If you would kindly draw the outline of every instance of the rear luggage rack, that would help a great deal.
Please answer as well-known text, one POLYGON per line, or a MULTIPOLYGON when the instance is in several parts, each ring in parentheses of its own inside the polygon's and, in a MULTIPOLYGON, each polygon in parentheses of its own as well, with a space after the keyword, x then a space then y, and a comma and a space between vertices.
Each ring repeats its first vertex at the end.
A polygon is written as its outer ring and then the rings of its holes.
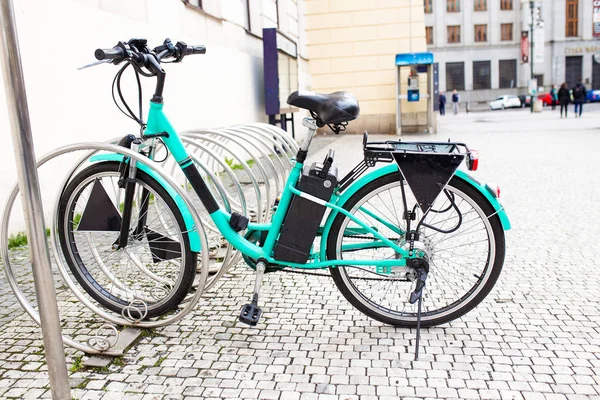
MULTIPOLYGON (((395 161, 398 162, 398 158, 403 154, 407 157, 410 155, 419 155, 430 156, 443 155, 447 156, 452 155, 454 159, 460 163, 465 159, 468 170, 473 171, 477 169, 478 163, 478 154, 476 150, 469 149, 465 143, 448 141, 444 142, 407 142, 399 140, 390 140, 379 142, 368 142, 368 133, 365 131, 363 135, 363 145, 364 159, 339 182, 338 192, 342 192, 360 177, 368 168, 373 167, 379 162, 390 163, 395 161)), ((439 169, 440 165, 435 166, 428 166, 435 170, 439 169)), ((425 173, 430 168, 426 168, 422 170, 425 173)))
MULTIPOLYGON (((367 166, 372 167, 378 162, 384 162, 388 163, 394 161, 393 153, 427 153, 450 154, 455 154, 464 156, 468 155, 472 152, 465 143, 447 141, 449 142, 406 142, 399 140, 389 140, 381 142, 368 142, 368 133, 364 131, 363 138, 363 143, 364 159, 367 166)), ((468 156, 467 160, 471 159, 468 156)))

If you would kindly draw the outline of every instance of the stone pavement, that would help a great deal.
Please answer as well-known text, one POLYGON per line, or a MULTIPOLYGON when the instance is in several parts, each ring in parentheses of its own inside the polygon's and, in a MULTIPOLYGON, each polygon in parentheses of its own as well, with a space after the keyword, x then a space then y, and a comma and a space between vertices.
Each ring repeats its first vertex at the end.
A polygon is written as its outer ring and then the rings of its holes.
MULTIPOLYGON (((348 304, 330 279, 292 274, 267 274, 262 295, 264 317, 255 329, 236 322, 240 307, 249 300, 254 276, 244 265, 234 268, 207 294, 193 313, 176 324, 152 331, 106 369, 91 370, 79 367, 82 352, 67 350, 75 399, 211 399, 230 398, 350 400, 432 398, 489 399, 600 399, 600 284, 598 260, 600 256, 600 206, 600 109, 588 105, 582 119, 559 120, 558 111, 531 115, 526 109, 447 116, 440 121, 440 132, 434 139, 462 140, 480 151, 480 170, 474 174, 479 180, 498 182, 513 229, 507 233, 507 254, 504 269, 495 290, 475 309, 458 321, 422 331, 421 360, 413 362, 413 331, 390 327, 367 318, 348 304)), ((40 332, 27 316, 9 310, 14 300, 0 285, 1 303, 8 313, 0 330, 0 398, 30 398, 49 397, 40 332)), ((360 136, 316 137, 312 159, 321 159, 328 146, 337 149, 336 163, 343 175, 361 158, 360 136)), ((92 317, 76 310, 62 315, 70 333, 92 317)), ((431 139, 431 136, 411 136, 406 139, 431 139)))

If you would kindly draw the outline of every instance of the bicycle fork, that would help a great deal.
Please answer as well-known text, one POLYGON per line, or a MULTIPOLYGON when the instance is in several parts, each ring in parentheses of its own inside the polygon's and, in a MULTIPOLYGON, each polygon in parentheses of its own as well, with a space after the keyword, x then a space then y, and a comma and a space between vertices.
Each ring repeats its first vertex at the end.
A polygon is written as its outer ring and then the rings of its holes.
MULTIPOLYGON (((130 160, 119 182, 119 186, 124 185, 125 191, 125 196, 123 206, 121 227, 119 236, 113 245, 114 250, 124 249, 127 246, 129 237, 129 229, 131 220, 136 182, 137 162, 134 160, 130 160)), ((140 211, 140 217, 134 235, 139 235, 143 230, 145 222, 145 217, 148 206, 149 194, 148 190, 144 188, 142 195, 142 208, 140 211)), ((131 150, 137 153, 141 144, 140 140, 135 137, 132 141, 129 135, 123 139, 127 141, 131 150)))

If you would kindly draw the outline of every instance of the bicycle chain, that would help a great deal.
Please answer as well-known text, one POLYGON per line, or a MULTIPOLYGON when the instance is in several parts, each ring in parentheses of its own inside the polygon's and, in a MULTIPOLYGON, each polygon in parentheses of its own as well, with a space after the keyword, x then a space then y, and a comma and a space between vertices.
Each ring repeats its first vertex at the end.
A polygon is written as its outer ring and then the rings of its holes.
MULTIPOLYGON (((378 281, 393 281, 406 282, 410 282, 410 280, 405 278, 383 278, 385 277, 379 278, 357 277, 350 278, 355 280, 378 281)), ((332 276, 329 274, 316 273, 296 270, 288 268, 284 268, 280 270, 282 272, 300 274, 315 276, 328 277, 332 276)))

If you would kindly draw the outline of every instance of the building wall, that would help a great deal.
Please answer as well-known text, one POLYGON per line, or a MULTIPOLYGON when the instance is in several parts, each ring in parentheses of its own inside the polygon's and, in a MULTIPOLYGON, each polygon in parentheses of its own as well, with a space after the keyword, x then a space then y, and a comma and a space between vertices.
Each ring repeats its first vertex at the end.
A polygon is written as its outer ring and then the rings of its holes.
MULTIPOLYGON (((513 10, 500 10, 500 1, 487 0, 487 11, 474 11, 474 0, 461 0, 461 12, 449 14, 446 10, 446 1, 437 1, 433 0, 433 13, 425 14, 425 26, 434 27, 434 45, 428 45, 428 51, 434 52, 434 58, 439 64, 440 91, 450 91, 454 88, 446 86, 446 63, 464 61, 465 65, 465 91, 461 92, 462 100, 473 102, 488 101, 501 94, 518 94, 527 92, 528 82, 531 76, 529 63, 521 64, 520 37, 522 30, 529 30, 529 3, 513 0, 513 10), (484 90, 473 90, 473 61, 491 61, 491 88, 484 90), (499 88, 499 60, 517 59, 517 88, 499 88), (451 45, 447 41, 447 25, 461 25, 461 43, 451 45), (474 41, 474 24, 488 24, 488 41, 480 44, 474 41), (501 27, 503 23, 513 23, 513 41, 501 41, 501 27)), ((543 75, 543 90, 548 91, 552 84, 560 84, 565 81, 565 57, 571 55, 583 55, 583 70, 581 75, 591 88, 593 53, 600 53, 600 42, 592 38, 592 0, 579 0, 579 37, 571 38, 565 36, 565 19, 566 9, 564 1, 542 1, 542 13, 544 24, 544 62, 534 66, 534 73, 543 75)))
POLYGON ((395 133, 396 113, 396 68, 394 58, 397 53, 421 52, 426 51, 422 0, 306 0, 306 23, 309 64, 312 77, 312 87, 314 91, 326 93, 342 90, 349 91, 355 94, 360 104, 360 117, 348 125, 348 132, 361 133, 366 129, 374 133, 395 133))
MULTIPOLYGON (((306 57, 304 42, 303 0, 250 0, 250 34, 246 29, 247 13, 244 0, 203 0, 205 11, 187 6, 180 0, 58 0, 50 1, 14 0, 15 10, 36 153, 38 157, 59 146, 84 141, 104 141, 129 133, 139 133, 139 127, 116 108, 111 97, 111 84, 118 67, 103 65, 79 71, 75 68, 94 61, 95 48, 110 48, 120 40, 125 41, 133 37, 147 38, 152 46, 159 45, 166 37, 192 44, 204 44, 207 48, 207 54, 188 57, 180 64, 165 65, 167 76, 164 94, 166 112, 177 130, 267 121, 264 111, 262 27, 278 27, 281 32, 298 42, 300 55, 306 57)), ((0 205, 16 180, 16 174, 7 113, 1 112, 0 117, 0 137, 5 146, 0 146, 0 205)), ((133 106, 138 102, 132 74, 124 80, 125 96, 133 106)), ((302 88, 310 83, 307 61, 299 57, 299 80, 302 88)), ((154 79, 144 79, 144 107, 146 111, 153 87, 154 79)), ((53 187, 64 177, 60 173, 43 177, 42 186, 53 187)), ((3 94, 0 98, 0 108, 6 109, 3 94)))

